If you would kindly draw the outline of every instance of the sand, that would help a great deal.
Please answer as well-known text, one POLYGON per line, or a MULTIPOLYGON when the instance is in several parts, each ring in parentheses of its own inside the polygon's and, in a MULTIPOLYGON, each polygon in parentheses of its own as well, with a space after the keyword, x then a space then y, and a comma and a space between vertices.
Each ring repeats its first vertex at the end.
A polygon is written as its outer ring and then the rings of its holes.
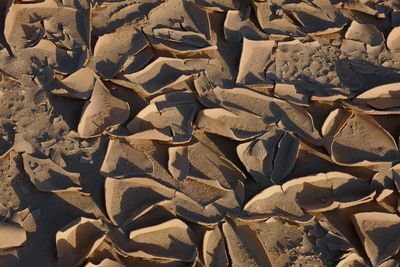
POLYGON ((395 1, 365 1, 197 0, 2 0, 0 4, 0 267, 31 267, 213 266, 367 266, 394 267, 400 265, 400 143, 400 4, 395 1))

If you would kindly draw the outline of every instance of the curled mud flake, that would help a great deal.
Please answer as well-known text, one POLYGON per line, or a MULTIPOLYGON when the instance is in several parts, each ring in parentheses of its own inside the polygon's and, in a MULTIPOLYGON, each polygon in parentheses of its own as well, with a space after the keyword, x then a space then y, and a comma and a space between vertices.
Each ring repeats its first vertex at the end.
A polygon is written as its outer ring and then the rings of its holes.
POLYGON ((294 166, 298 153, 300 145, 300 142, 290 134, 274 128, 273 128, 262 136, 252 141, 241 144, 237 147, 237 152, 240 159, 246 168, 256 181, 260 183, 265 183, 269 180, 278 185, 290 172, 294 166))
POLYGON ((76 99, 88 99, 91 95, 98 77, 91 69, 87 68, 81 68, 67 77, 59 81, 57 81, 50 85, 51 93, 55 95, 68 97, 76 99))
POLYGON ((269 82, 265 74, 265 68, 273 62, 274 58, 273 59, 274 49, 277 43, 273 40, 261 41, 255 41, 250 39, 244 38, 243 43, 242 53, 240 58, 239 71, 236 80, 236 84, 241 86, 256 87, 265 87, 269 82))
POLYGON ((112 95, 101 81, 97 80, 94 86, 92 95, 84 107, 78 127, 78 132, 80 136, 85 138, 100 135, 111 126, 115 126, 124 123, 128 118, 130 109, 128 103, 117 98, 112 95))
POLYGON ((341 128, 339 128, 334 137, 331 144, 332 159, 339 164, 350 165, 367 165, 371 162, 390 162, 396 160, 399 156, 397 145, 392 136, 383 128, 373 120, 364 116, 358 115, 352 115, 341 128))
POLYGON ((1 234, 0 243, 0 249, 7 249, 19 247, 24 245, 24 244, 27 240, 27 236, 26 232, 23 227, 22 227, 16 223, 12 222, 0 222, 0 236, 1 234))
POLYGON ((373 112, 377 114, 382 113, 383 115, 386 111, 391 113, 391 111, 400 113, 400 83, 390 83, 371 88, 368 90, 354 98, 352 103, 358 107, 364 110, 373 112))
POLYGON ((26 153, 22 155, 23 158, 24 168, 34 186, 40 191, 49 192, 74 191, 79 191, 82 189, 80 185, 80 173, 75 173, 69 172, 65 170, 49 159, 42 159, 36 158, 26 153))
POLYGON ((127 74, 123 76, 126 80, 138 85, 149 96, 162 93, 166 89, 170 88, 191 78, 191 76, 204 70, 209 60, 204 58, 182 59, 159 57, 143 69, 135 73, 127 74))
POLYGON ((396 26, 398 27, 393 28, 389 34, 386 41, 386 44, 388 48, 391 52, 395 53, 400 51, 400 42, 399 44, 400 36, 400 26, 396 26))
POLYGON ((226 246, 224 238, 218 226, 216 226, 213 230, 209 230, 205 232, 203 240, 203 255, 206 266, 216 267, 219 266, 229 266, 229 259, 228 261, 226 246))
POLYGON ((136 218, 152 209, 153 206, 164 203, 174 197, 175 191, 174 189, 167 187, 149 178, 142 178, 128 178, 122 179, 106 178, 105 185, 105 202, 107 213, 111 221, 116 225, 124 225, 129 223, 136 218))
POLYGON ((354 20, 352 22, 345 35, 345 38, 348 39, 361 42, 368 45, 375 46, 379 45, 384 42, 384 38, 382 32, 379 31, 374 25, 366 24, 361 24, 354 20))
POLYGON ((178 219, 171 219, 171 220, 155 225, 131 231, 129 236, 131 241, 135 242, 135 252, 126 252, 132 256, 156 260, 177 260, 185 262, 194 262, 198 254, 196 246, 195 234, 187 224, 178 219), (157 247, 153 245, 157 243, 157 247))
POLYGON ((100 36, 94 48, 93 56, 91 64, 93 69, 97 71, 103 78, 110 79, 116 76, 130 56, 134 56, 144 49, 148 46, 148 42, 145 36, 141 31, 137 31, 133 26, 127 25, 119 28, 114 32, 100 36), (118 39, 118 43, 114 41, 118 39))
POLYGON ((114 139, 109 142, 106 154, 102 165, 100 169, 101 174, 105 176, 119 177, 124 176, 129 176, 143 174, 149 174, 153 172, 153 163, 146 152, 137 147, 140 145, 140 141, 134 142, 129 142, 123 139, 114 139))
POLYGON ((353 214, 352 220, 358 235, 364 246, 366 252, 371 262, 374 266, 378 265, 387 259, 395 255, 399 251, 400 245, 399 233, 400 231, 400 217, 395 214, 376 212, 365 212, 361 213, 353 214))
POLYGON ((226 18, 224 24, 224 31, 225 39, 229 42, 239 42, 244 38, 249 40, 264 40, 268 39, 268 35, 258 29, 256 25, 249 19, 251 8, 249 7, 243 14, 238 10, 231 10, 227 12, 226 18))
POLYGON ((260 241, 255 232, 254 232, 246 225, 235 226, 232 222, 227 221, 222 224, 222 231, 224 236, 229 257, 233 266, 271 266, 267 255, 260 241))
POLYGON ((72 222, 61 229, 56 234, 56 244, 57 250, 58 266, 80 266, 95 250, 103 241, 105 238, 105 230, 101 220, 85 218, 86 217, 81 217, 72 222))

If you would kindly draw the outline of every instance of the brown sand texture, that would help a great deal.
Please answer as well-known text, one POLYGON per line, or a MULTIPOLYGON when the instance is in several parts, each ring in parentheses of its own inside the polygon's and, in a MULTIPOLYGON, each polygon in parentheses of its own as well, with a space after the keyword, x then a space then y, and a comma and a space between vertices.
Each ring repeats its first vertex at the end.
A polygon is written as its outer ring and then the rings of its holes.
POLYGON ((396 267, 400 266, 400 2, 395 0, 33 0, 0 0, 0 267, 170 267, 337 266, 342 267, 365 266, 396 267))

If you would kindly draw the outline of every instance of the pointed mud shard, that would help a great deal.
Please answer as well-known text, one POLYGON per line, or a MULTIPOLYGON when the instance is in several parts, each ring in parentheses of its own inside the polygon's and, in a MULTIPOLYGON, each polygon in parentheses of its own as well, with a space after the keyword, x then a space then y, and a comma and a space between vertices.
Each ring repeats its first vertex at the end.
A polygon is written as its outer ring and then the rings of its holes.
POLYGON ((395 255, 399 251, 400 245, 400 217, 395 214, 376 212, 364 212, 364 213, 353 214, 353 223, 361 240, 362 240, 366 252, 372 264, 376 266, 383 262, 385 260, 395 255))
MULTIPOLYGON (((276 124, 281 128, 289 132, 295 133, 313 144, 320 145, 323 143, 319 133, 315 128, 313 119, 309 113, 303 108, 285 101, 258 93, 251 90, 242 88, 224 89, 216 87, 205 94, 200 100, 205 106, 214 108, 219 106, 227 110, 231 113, 230 117, 234 118, 234 114, 237 116, 248 114, 249 117, 254 116, 268 125, 276 124)), ((248 132, 249 126, 254 127, 251 123, 248 127, 247 122, 238 120, 243 125, 238 133, 245 133, 246 135, 241 140, 249 139, 256 136, 253 129, 252 136, 248 132)), ((202 129, 206 128, 212 133, 218 130, 213 130, 218 128, 205 125, 202 129)), ((222 120, 221 126, 225 133, 228 133, 225 120, 222 120)), ((212 115, 218 119, 217 111, 214 111, 212 115)), ((256 127, 262 127, 264 124, 258 123, 256 127)), ((240 123, 235 121, 229 124, 234 125, 240 123)), ((262 133, 261 129, 257 132, 262 133)))
POLYGON ((140 141, 130 143, 123 139, 112 139, 109 143, 105 157, 102 165, 100 171, 103 176, 111 176, 115 177, 122 176, 129 176, 143 174, 148 174, 153 172, 153 163, 147 154, 135 146, 140 145, 140 141))
POLYGON ((193 262, 196 258, 198 254, 196 246, 194 233, 186 223, 178 219, 172 219, 160 224, 139 229, 131 231, 129 236, 130 240, 134 241, 137 251, 133 252, 127 252, 128 255, 143 258, 157 260, 177 260, 185 262, 193 262), (152 245, 157 243, 157 246, 152 245))
POLYGON ((34 186, 40 191, 49 192, 75 191, 79 191, 82 189, 80 185, 80 173, 73 173, 66 171, 55 163, 49 159, 41 159, 37 158, 25 153, 22 155, 23 159, 24 168, 34 186))
POLYGON ((116 225, 124 225, 130 222, 136 218, 152 209, 156 205, 161 205, 174 197, 175 191, 174 189, 167 187, 149 178, 130 178, 120 179, 106 178, 105 185, 105 202, 107 213, 111 221, 116 225))
POLYGON ((95 84, 91 98, 84 107, 78 127, 78 132, 82 138, 87 138, 100 135, 111 126, 115 126, 124 123, 128 118, 130 109, 128 103, 125 102, 111 95, 111 94, 105 86, 100 80, 97 80, 95 84))
POLYGON ((104 227, 101 220, 92 219, 81 217, 72 222, 64 227, 56 233, 56 242, 58 262, 58 266, 64 267, 71 266, 80 266, 96 249, 103 241, 106 237, 104 227))

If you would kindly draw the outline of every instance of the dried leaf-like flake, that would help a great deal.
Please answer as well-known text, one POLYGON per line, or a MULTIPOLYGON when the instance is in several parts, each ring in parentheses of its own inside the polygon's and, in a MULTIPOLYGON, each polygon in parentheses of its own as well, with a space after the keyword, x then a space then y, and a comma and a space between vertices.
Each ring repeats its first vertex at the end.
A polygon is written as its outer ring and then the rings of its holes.
POLYGON ((130 109, 128 103, 125 102, 111 95, 111 94, 105 86, 100 80, 96 80, 91 98, 86 104, 82 112, 81 119, 78 126, 78 132, 80 136, 86 138, 102 134, 107 128, 124 123, 128 118, 130 109))
POLYGON ((147 212, 155 205, 160 204, 173 198, 175 193, 174 189, 165 186, 149 178, 141 178, 137 178, 115 179, 111 178, 107 178, 105 182, 105 200, 107 213, 111 221, 116 225, 123 225, 129 223, 134 219, 147 212))
POLYGON ((260 41, 256 41, 244 38, 242 52, 240 60, 239 71, 236 80, 236 84, 239 85, 253 87, 265 87, 269 83, 265 74, 265 68, 273 62, 273 52, 276 42, 272 40, 260 41))
POLYGON ((224 238, 218 226, 213 229, 214 230, 209 230, 205 232, 203 240, 203 256, 206 266, 214 267, 223 266, 228 266, 229 264, 224 238))
POLYGON ((73 173, 66 171, 55 163, 49 159, 42 159, 36 158, 26 153, 22 154, 23 160, 24 168, 34 186, 40 191, 49 192, 74 191, 79 191, 82 189, 80 185, 80 173, 73 173))
POLYGON ((361 240, 364 244, 365 250, 371 262, 374 266, 378 265, 398 252, 400 247, 400 240, 399 236, 400 232, 400 218, 398 215, 394 214, 378 212, 364 212, 353 215, 353 223, 361 240))
POLYGON ((153 164, 151 160, 144 150, 143 151, 137 147, 140 143, 140 141, 130 143, 124 139, 112 139, 109 143, 105 157, 102 165, 100 169, 101 174, 105 176, 111 176, 115 177, 120 176, 144 174, 153 172, 153 164))
POLYGON ((130 238, 135 244, 135 252, 128 252, 129 255, 144 258, 163 260, 177 260, 185 262, 193 262, 196 258, 198 253, 195 242, 195 235, 188 225, 179 219, 173 219, 157 225, 156 225, 134 230, 130 232, 130 238))
POLYGON ((56 241, 58 262, 58 266, 79 266, 89 257, 105 238, 105 231, 101 220, 85 218, 86 217, 81 217, 67 225, 57 232, 56 237, 56 241))
POLYGON ((271 129, 271 130, 262 136, 252 141, 240 144, 237 148, 237 153, 240 159, 254 179, 258 182, 265 183, 269 178, 273 183, 278 183, 283 180, 290 172, 293 168, 299 151, 300 143, 297 139, 290 134, 274 128, 271 129))

